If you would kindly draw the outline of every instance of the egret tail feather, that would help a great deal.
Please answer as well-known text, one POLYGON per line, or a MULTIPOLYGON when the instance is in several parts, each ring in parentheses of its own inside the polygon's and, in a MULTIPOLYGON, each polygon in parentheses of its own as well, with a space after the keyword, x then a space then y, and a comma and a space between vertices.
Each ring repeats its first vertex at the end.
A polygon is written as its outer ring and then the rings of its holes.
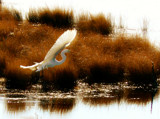
POLYGON ((41 62, 39 63, 35 63, 35 64, 30 66, 26 66, 20 65, 20 68, 27 69, 29 69, 33 71, 36 71, 41 64, 41 62))

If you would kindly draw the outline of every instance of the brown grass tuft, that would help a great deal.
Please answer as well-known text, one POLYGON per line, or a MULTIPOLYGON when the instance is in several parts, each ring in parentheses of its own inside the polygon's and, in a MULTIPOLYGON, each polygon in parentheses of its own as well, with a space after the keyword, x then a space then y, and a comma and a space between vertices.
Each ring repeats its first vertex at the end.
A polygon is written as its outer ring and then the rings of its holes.
POLYGON ((110 17, 104 18, 106 17, 102 14, 99 14, 95 16, 93 15, 89 15, 91 16, 85 15, 84 14, 80 16, 76 25, 78 27, 76 28, 83 32, 88 32, 93 31, 91 32, 99 33, 104 35, 108 35, 112 33, 113 31, 113 26, 111 22, 111 18, 110 17))
POLYGON ((36 23, 40 23, 50 25, 54 27, 63 28, 68 28, 73 27, 74 21, 74 19, 73 12, 68 10, 63 10, 59 8, 57 8, 53 10, 48 9, 44 9, 37 11, 33 11, 33 10, 29 12, 29 14, 27 18, 29 22, 36 23))
POLYGON ((8 39, 6 38, 13 33, 14 29, 16 26, 14 21, 0 21, 0 41, 8 39))
POLYGON ((53 68, 49 68, 48 70, 44 70, 44 79, 42 85, 43 85, 43 89, 46 90, 53 90, 53 89, 65 91, 71 90, 75 87, 76 83, 77 76, 75 67, 72 64, 72 62, 66 61, 66 62, 60 65, 53 68))
POLYGON ((71 46, 72 50, 71 55, 76 66, 78 67, 79 71, 79 77, 82 78, 88 77, 88 82, 114 82, 121 81, 123 78, 123 74, 129 74, 129 80, 130 80, 136 83, 141 82, 151 83, 153 81, 152 78, 152 62, 154 62, 155 68, 154 66, 156 73, 158 69, 159 72, 159 65, 157 64, 159 60, 159 51, 146 39, 136 36, 120 35, 115 38, 116 39, 111 39, 111 37, 106 37, 92 33, 88 33, 84 38, 83 34, 78 34, 76 42, 77 43, 73 45, 75 46, 71 46))
POLYGON ((14 9, 8 10, 10 9, 0 6, 0 10, 1 8, 0 13, 0 20, 11 21, 22 21, 22 16, 20 12, 14 9))
POLYGON ((4 70, 6 67, 5 54, 5 53, 0 50, 0 77, 4 76, 4 70))
POLYGON ((125 70, 129 73, 129 80, 134 82, 137 83, 151 83, 153 81, 152 78, 152 61, 147 57, 143 55, 145 54, 139 53, 132 53, 127 55, 130 55, 126 58, 128 59, 122 59, 125 61, 123 61, 125 66, 125 70))
POLYGON ((0 13, 0 20, 7 20, 5 21, 10 20, 14 20, 14 18, 10 10, 6 8, 2 7, 0 13))
POLYGON ((99 83, 101 82, 114 83, 119 81, 122 80, 123 74, 123 68, 121 66, 120 62, 114 57, 110 55, 106 55, 102 57, 96 57, 97 61, 96 59, 89 68, 90 68, 90 71, 88 75, 88 82, 90 83, 99 82, 99 83))
POLYGON ((15 18, 13 19, 17 21, 22 21, 23 20, 22 15, 19 11, 13 9, 11 13, 13 14, 11 15, 15 18))
POLYGON ((15 14, 19 15, 18 14, 20 13, 16 12, 15 13, 15 9, 13 12, 10 11, 6 8, 2 8, 0 11, 0 41, 5 40, 8 36, 12 34, 15 28, 17 23, 17 19, 15 18, 15 14))
POLYGON ((23 63, 27 61, 23 60, 10 57, 8 57, 6 61, 6 67, 4 71, 4 74, 6 78, 6 88, 11 89, 25 89, 30 85, 31 75, 33 73, 29 70, 25 70, 20 68, 20 63, 21 65, 23 61, 23 63))
POLYGON ((34 10, 30 10, 27 16, 26 17, 27 20, 32 23, 39 23, 39 17, 38 12, 34 10))

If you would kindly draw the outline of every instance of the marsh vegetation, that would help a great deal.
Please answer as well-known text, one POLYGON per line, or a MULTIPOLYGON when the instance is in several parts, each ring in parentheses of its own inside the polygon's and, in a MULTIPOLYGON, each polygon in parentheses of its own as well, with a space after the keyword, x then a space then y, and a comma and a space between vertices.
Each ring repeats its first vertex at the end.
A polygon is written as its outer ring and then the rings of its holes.
MULTIPOLYGON (((143 35, 132 34, 128 34, 125 32, 116 32, 114 24, 110 16, 106 16, 102 14, 93 15, 89 14, 82 14, 75 18, 73 10, 66 10, 57 8, 53 10, 48 9, 32 10, 26 15, 26 20, 22 20, 22 16, 19 11, 2 8, 0 11, 0 107, 1 109, 0 114, 2 118, 48 118, 67 118, 71 119, 80 118, 116 118, 117 114, 121 118, 150 118, 159 117, 159 82, 160 66, 159 62, 160 56, 160 50, 151 44, 146 34, 147 28, 146 22, 144 20, 143 35), (33 72, 29 70, 20 69, 20 65, 31 65, 35 62, 39 62, 43 60, 46 54, 61 34, 65 31, 72 28, 76 28, 78 31, 75 39, 68 48, 71 52, 67 54, 67 60, 61 65, 46 69, 42 72, 33 72)), ((56 60, 61 60, 60 54, 58 55, 56 60)), ((123 24, 120 24, 120 28, 124 29, 123 24)))
MULTIPOLYGON (((44 89, 46 90, 50 89, 67 90, 74 89, 77 80, 82 79, 90 84, 97 82, 100 83, 104 82, 107 83, 114 83, 126 81, 134 83, 145 84, 152 84, 153 80, 153 68, 154 68, 154 72, 158 77, 160 66, 159 64, 160 60, 160 51, 153 45, 149 41, 146 37, 142 37, 139 35, 133 35, 122 33, 115 33, 113 24, 110 17, 106 17, 102 14, 94 15, 88 15, 83 14, 79 16, 79 17, 76 21, 74 17, 73 11, 63 10, 58 8, 54 10, 44 9, 39 10, 35 11, 31 10, 27 16, 27 20, 22 20, 22 16, 19 12, 14 10, 12 11, 5 8, 2 8, 0 12, 0 71, 0 75, 6 78, 6 82, 7 88, 27 89, 33 84, 37 82, 39 78, 40 78, 44 89), (67 61, 60 66, 57 66, 44 71, 43 73, 43 77, 36 77, 39 75, 35 73, 28 70, 20 69, 19 65, 31 65, 35 62, 39 62, 42 61, 45 55, 60 35, 66 30, 72 28, 76 28, 78 31, 75 41, 67 48, 71 51, 67 56, 67 61), (154 62, 154 67, 151 66, 154 62)), ((56 59, 62 59, 59 55, 56 59)))

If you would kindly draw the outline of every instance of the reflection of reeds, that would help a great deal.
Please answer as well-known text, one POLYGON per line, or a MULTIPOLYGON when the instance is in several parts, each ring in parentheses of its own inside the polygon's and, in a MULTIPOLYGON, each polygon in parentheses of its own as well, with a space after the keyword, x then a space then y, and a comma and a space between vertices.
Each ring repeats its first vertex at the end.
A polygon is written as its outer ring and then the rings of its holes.
POLYGON ((118 102, 118 98, 116 97, 92 97, 88 98, 83 98, 83 102, 87 104, 89 104, 93 106, 106 105, 110 105, 116 102, 118 102))
POLYGON ((124 101, 129 104, 146 105, 150 102, 154 103, 153 102, 153 99, 156 98, 158 93, 157 94, 157 89, 153 90, 152 91, 152 87, 142 88, 133 88, 129 87, 131 88, 125 88, 121 90, 120 89, 116 90, 112 90, 112 91, 105 94, 106 97, 100 96, 96 96, 98 97, 94 96, 98 93, 100 95, 104 95, 102 92, 102 94, 95 91, 91 94, 93 95, 89 95, 89 97, 85 97, 83 98, 83 102, 86 104, 88 104, 92 106, 109 105, 113 104, 114 103, 119 103, 119 104, 124 101))
POLYGON ((48 111, 49 110, 51 112, 57 112, 63 114, 64 114, 72 110, 75 105, 75 99, 73 98, 56 98, 51 100, 41 99, 40 101, 40 105, 39 105, 43 110, 47 110, 48 111))
POLYGON ((6 104, 7 106, 7 111, 13 113, 21 112, 25 110, 26 110, 26 103, 22 101, 16 100, 7 100, 6 104))
POLYGON ((153 99, 155 95, 157 93, 152 90, 148 89, 147 90, 142 88, 137 89, 139 88, 135 89, 129 89, 126 91, 124 99, 128 102, 126 103, 137 104, 145 104, 143 105, 148 104, 148 102, 154 101, 153 100, 153 99))

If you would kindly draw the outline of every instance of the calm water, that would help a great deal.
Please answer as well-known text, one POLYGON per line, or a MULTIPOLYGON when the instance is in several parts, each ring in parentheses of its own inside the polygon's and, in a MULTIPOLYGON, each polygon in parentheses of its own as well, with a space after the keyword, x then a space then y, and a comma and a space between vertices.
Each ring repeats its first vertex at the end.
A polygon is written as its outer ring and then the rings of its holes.
POLYGON ((103 84, 97 84, 89 85, 80 81, 79 81, 77 86, 74 91, 68 92, 53 91, 51 92, 41 92, 41 85, 33 85, 31 90, 21 91, 23 90, 8 90, 6 89, 2 79, 1 78, 0 85, 0 115, 1 119, 60 119, 95 119, 99 118, 104 119, 145 119, 158 119, 160 116, 160 97, 159 86, 153 89, 149 87, 143 88, 142 87, 130 86, 126 83, 112 84, 113 85, 103 84))

